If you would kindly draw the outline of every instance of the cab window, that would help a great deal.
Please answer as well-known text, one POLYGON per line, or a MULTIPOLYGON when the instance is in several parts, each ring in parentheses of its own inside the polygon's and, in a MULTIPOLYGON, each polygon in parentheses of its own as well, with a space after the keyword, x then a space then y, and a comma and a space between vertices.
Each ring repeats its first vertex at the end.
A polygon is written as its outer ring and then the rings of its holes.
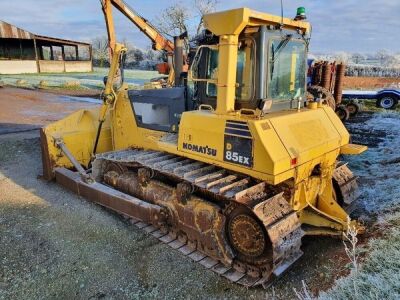
MULTIPOLYGON (((238 52, 237 68, 236 81, 237 85, 236 90, 236 100, 238 101, 247 102, 251 101, 253 96, 254 74, 254 62, 255 50, 254 43, 252 39, 246 39, 241 41, 240 42, 238 52)), ((218 50, 210 50, 208 55, 207 68, 207 78, 213 79, 217 79, 218 75, 218 50)), ((206 93, 208 97, 217 97, 217 86, 213 83, 207 82, 206 93)))
POLYGON ((306 46, 304 42, 299 40, 285 39, 278 39, 276 38, 271 40, 269 51, 269 70, 268 93, 268 98, 277 101, 289 101, 301 97, 305 98, 306 63, 305 59, 306 55, 306 46))

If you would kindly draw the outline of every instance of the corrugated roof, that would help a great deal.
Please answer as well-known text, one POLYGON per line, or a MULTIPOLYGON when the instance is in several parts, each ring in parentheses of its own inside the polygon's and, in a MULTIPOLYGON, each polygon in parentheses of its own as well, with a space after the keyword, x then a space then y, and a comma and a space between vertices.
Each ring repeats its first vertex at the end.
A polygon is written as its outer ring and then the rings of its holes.
POLYGON ((83 42, 69 40, 56 38, 44 36, 39 35, 35 35, 36 40, 42 40, 52 42, 54 42, 67 45, 85 45, 89 46, 92 44, 83 42))
POLYGON ((0 20, 0 38, 8 38, 27 39, 33 39, 34 35, 31 33, 8 23, 0 20))
POLYGON ((33 39, 49 41, 49 42, 62 43, 68 45, 85 45, 89 46, 91 44, 82 42, 63 39, 56 38, 45 36, 37 35, 15 26, 6 22, 0 20, 0 38, 4 38, 27 39, 33 39))

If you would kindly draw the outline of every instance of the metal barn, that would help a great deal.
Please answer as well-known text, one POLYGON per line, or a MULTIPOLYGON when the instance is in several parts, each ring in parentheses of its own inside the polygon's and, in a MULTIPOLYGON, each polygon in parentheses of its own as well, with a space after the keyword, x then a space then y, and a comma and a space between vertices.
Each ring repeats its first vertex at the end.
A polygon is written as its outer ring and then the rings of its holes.
POLYGON ((0 21, 0 74, 44 73, 79 72, 90 72, 93 70, 92 59, 92 49, 91 44, 81 42, 43 36, 34 34, 3 21, 0 21))

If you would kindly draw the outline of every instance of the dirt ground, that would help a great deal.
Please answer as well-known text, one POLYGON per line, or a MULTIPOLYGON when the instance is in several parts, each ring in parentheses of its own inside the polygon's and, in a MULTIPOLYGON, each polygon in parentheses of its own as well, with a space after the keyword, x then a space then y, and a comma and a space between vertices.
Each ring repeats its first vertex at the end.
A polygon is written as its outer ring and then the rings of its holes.
POLYGON ((328 288, 339 274, 346 270, 347 261, 340 241, 326 238, 305 240, 303 249, 306 253, 297 264, 268 290, 256 289, 248 289, 232 284, 200 266, 131 225, 121 217, 111 212, 78 197, 53 183, 45 182, 37 176, 41 174, 39 142, 36 132, 5 135, 0 138, 0 236, 1 244, 0 297, 5 299, 62 298, 98 299, 103 298, 190 298, 194 299, 217 298, 244 298, 265 299, 266 295, 271 296, 273 292, 279 300, 294 297, 293 288, 301 289, 301 281, 305 280, 314 292, 328 288), (338 261, 341 269, 337 269, 338 261))
MULTIPOLYGON (((55 121, 70 113, 80 109, 93 107, 95 105, 85 102, 69 101, 68 97, 60 96, 56 93, 51 93, 38 90, 32 90, 8 87, 4 88, 0 88, 0 134, 13 132, 24 131, 39 128, 44 125, 55 121)), ((74 95, 82 96, 82 93, 75 92, 74 95)))
POLYGON ((88 97, 94 97, 92 98, 100 99, 99 98, 101 94, 101 90, 95 89, 85 89, 77 90, 69 89, 57 88, 53 88, 51 89, 42 89, 41 92, 46 92, 44 93, 52 94, 68 96, 88 97))
POLYGON ((303 279, 314 294, 328 289, 338 277, 347 274, 347 260, 341 240, 326 238, 304 238, 303 245, 304 256, 282 277, 276 280, 269 289, 247 289, 231 283, 211 272, 133 226, 123 218, 83 199, 55 184, 41 179, 41 161, 38 131, 31 128, 49 123, 74 110, 92 105, 87 103, 67 102, 58 96, 41 92, 6 88, 0 90, 0 194, 0 299, 158 299, 162 298, 175 299, 272 299, 295 299, 294 288, 300 291, 303 279), (20 125, 31 126, 20 132, 20 125))
POLYGON ((386 87, 391 87, 396 86, 394 87, 400 88, 400 78, 393 78, 371 77, 345 77, 343 84, 343 88, 346 90, 347 89, 366 90, 373 90, 380 89, 386 87))

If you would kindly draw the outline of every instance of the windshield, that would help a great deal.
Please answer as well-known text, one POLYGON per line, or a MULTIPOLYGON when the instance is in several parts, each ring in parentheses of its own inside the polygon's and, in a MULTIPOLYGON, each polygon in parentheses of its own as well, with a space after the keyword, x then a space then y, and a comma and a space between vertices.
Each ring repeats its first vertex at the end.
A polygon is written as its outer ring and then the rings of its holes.
POLYGON ((268 98, 280 101, 286 101, 294 99, 305 98, 306 68, 306 46, 303 41, 292 39, 289 36, 283 39, 272 39, 270 46, 269 68, 268 98))

